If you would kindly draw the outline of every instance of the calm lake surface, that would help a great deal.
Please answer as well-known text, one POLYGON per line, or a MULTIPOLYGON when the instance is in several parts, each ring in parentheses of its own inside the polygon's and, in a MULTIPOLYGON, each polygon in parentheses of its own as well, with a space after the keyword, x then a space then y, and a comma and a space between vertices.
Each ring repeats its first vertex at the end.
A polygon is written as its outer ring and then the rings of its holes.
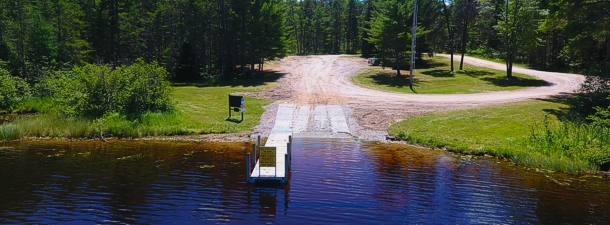
POLYGON ((41 223, 143 223, 148 224, 171 223, 177 224, 192 223, 203 224, 232 223, 325 224, 395 224, 410 223, 459 224, 569 223, 578 224, 606 224, 610 219, 610 183, 603 178, 592 176, 571 176, 532 171, 493 159, 474 159, 438 151, 412 148, 402 145, 381 145, 345 139, 307 139, 295 138, 293 146, 293 170, 290 185, 275 187, 265 187, 250 185, 245 182, 245 154, 251 150, 249 143, 185 143, 138 141, 113 141, 107 144, 96 141, 40 141, 4 143, 0 152, 0 223, 41 223))

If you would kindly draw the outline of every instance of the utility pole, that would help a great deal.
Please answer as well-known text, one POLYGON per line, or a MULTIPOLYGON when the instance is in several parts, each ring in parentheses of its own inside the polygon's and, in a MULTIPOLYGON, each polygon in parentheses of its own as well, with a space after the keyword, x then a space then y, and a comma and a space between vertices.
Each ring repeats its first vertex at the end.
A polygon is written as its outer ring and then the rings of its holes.
POLYGON ((410 89, 413 90, 414 76, 415 61, 414 59, 415 55, 416 39, 417 16, 418 12, 417 0, 414 0, 414 10, 413 19, 412 34, 411 53, 410 77, 410 89))

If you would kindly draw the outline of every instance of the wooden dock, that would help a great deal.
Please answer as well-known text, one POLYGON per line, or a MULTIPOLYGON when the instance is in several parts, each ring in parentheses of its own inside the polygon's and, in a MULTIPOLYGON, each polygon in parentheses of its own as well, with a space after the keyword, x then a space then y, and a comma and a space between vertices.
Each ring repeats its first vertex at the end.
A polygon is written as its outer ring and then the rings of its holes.
POLYGON ((349 127, 343 110, 340 105, 301 105, 298 107, 294 104, 280 104, 278 107, 273 127, 263 150, 265 154, 261 155, 260 149, 253 144, 252 153, 247 155, 247 179, 250 184, 259 181, 278 181, 282 183, 286 183, 290 180, 291 164, 291 139, 293 136, 293 130, 298 137, 319 138, 351 138, 349 127), (276 153, 272 153, 274 147, 276 153), (253 170, 251 165, 254 165, 253 170))
POLYGON ((275 147, 276 151, 275 159, 275 167, 260 167, 260 157, 259 159, 260 152, 257 148, 253 150, 253 157, 256 162, 253 170, 250 173, 250 157, 248 157, 248 182, 252 183, 259 181, 278 181, 282 183, 286 183, 289 181, 290 163, 290 145, 292 133, 292 121, 294 112, 297 106, 293 104, 280 104, 278 110, 273 128, 268 138, 264 147, 275 147))

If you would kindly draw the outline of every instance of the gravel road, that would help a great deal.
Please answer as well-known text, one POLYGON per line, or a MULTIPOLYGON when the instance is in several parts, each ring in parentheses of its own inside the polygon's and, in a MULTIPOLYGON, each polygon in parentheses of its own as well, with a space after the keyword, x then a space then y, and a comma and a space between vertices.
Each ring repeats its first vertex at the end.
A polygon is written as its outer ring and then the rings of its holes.
MULTIPOLYGON (((512 68, 514 72, 534 76, 551 84, 547 86, 527 88, 511 91, 490 92, 473 94, 414 94, 392 93, 369 89, 353 84, 349 79, 368 66, 365 59, 353 56, 337 55, 317 55, 313 56, 290 56, 277 62, 273 69, 286 75, 279 79, 276 88, 256 93, 249 93, 248 96, 272 99, 275 103, 267 107, 267 111, 261 119, 261 124, 255 128, 255 135, 266 135, 271 128, 278 103, 291 103, 299 105, 342 105, 344 111, 353 135, 361 139, 383 141, 392 122, 396 122, 408 117, 426 113, 462 109, 533 99, 546 98, 573 93, 585 79, 583 75, 539 71, 516 67, 512 68)), ((477 66, 500 70, 504 70, 506 65, 470 57, 465 57, 465 63, 477 66)), ((442 57, 449 57, 449 55, 437 54, 442 57)))

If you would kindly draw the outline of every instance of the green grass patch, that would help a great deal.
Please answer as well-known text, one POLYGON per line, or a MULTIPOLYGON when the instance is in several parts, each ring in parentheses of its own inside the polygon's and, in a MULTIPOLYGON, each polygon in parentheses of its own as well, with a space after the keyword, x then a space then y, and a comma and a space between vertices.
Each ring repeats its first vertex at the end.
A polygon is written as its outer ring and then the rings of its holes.
MULTIPOLYGON (((498 63, 502 64, 506 64, 506 62, 504 58, 499 58, 489 57, 482 54, 472 53, 466 53, 465 56, 467 56, 475 58, 482 59, 498 63)), ((527 64, 519 62, 513 62, 513 66, 524 68, 533 69, 532 67, 531 67, 527 64)), ((460 59, 461 55, 462 54, 454 54, 454 59, 460 59)), ((457 61, 458 64, 456 65, 459 65, 459 61, 457 61)))
POLYGON ((260 117, 264 111, 263 106, 270 104, 272 102, 268 100, 245 97, 245 103, 246 111, 242 122, 240 112, 232 112, 232 118, 228 118, 229 114, 228 109, 228 95, 232 93, 242 92, 257 91, 269 86, 269 82, 259 85, 241 85, 235 84, 214 86, 188 85, 183 85, 175 87, 174 96, 176 107, 184 118, 190 123, 184 128, 199 133, 232 133, 252 130, 254 126, 258 125, 260 117))
POLYGON ((233 111, 233 118, 228 118, 228 95, 233 93, 259 91, 265 88, 272 88, 281 74, 267 74, 261 77, 253 79, 208 83, 174 84, 172 95, 175 107, 171 112, 157 113, 146 113, 135 116, 127 116, 116 113, 109 113, 100 118, 95 119, 83 117, 62 116, 50 98, 38 99, 32 99, 25 101, 19 106, 21 111, 35 111, 39 113, 35 116, 22 118, 0 125, 0 140, 12 140, 27 137, 81 138, 118 137, 136 137, 217 133, 235 133, 253 130, 254 126, 259 125, 260 117, 264 111, 263 106, 270 104, 269 100, 245 97, 246 111, 242 122, 240 113, 233 111))
MULTIPOLYGON (((555 66, 549 66, 531 65, 527 63, 519 62, 515 62, 514 61, 513 66, 529 69, 544 71, 557 72, 569 73, 573 73, 576 72, 568 68, 559 68, 555 66)), ((473 52, 474 53, 468 53, 464 55, 467 56, 475 58, 482 59, 502 64, 506 64, 506 63, 505 59, 501 58, 496 58, 473 52)), ((458 54, 454 54, 454 57, 458 59, 462 55, 458 54)), ((456 65, 459 65, 459 61, 458 64, 456 65)))
POLYGON ((468 154, 482 155, 486 154, 510 159, 517 163, 529 166, 573 173, 595 171, 610 160, 610 145, 610 138, 601 138, 610 133, 602 128, 593 128, 585 125, 579 126, 574 126, 569 122, 560 122, 556 115, 561 115, 566 109, 567 105, 561 103, 535 100, 506 104, 498 106, 430 114, 408 118, 391 126, 389 133, 411 142, 468 154))
POLYGON ((33 112, 46 113, 59 112, 59 110, 53 101, 53 99, 49 97, 44 97, 46 98, 32 98, 25 100, 20 103, 15 111, 20 112, 33 112))
POLYGON ((345 55, 341 55, 341 57, 348 58, 364 58, 359 54, 343 54, 345 55))
POLYGON ((71 117, 67 117, 56 114, 40 114, 32 117, 15 120, 11 123, 0 125, 0 138, 6 140, 11 140, 26 137, 76 138, 125 137, 129 137, 134 138, 147 136, 170 135, 180 135, 192 133, 182 127, 187 123, 178 114, 166 113, 146 113, 137 118, 130 118, 122 117, 117 114, 110 114, 98 119, 71 117))
MULTIPOLYGON (((449 59, 442 57, 432 57, 421 61, 417 64, 420 69, 416 69, 414 79, 416 93, 427 94, 445 94, 468 93, 477 93, 495 91, 506 91, 529 87, 544 86, 549 84, 545 81, 529 76, 515 73, 513 78, 507 78, 505 72, 486 68, 472 66, 468 64, 464 64, 464 70, 450 71, 449 59)), ((380 67, 372 67, 353 77, 352 81, 357 84, 364 87, 385 91, 405 93, 413 93, 409 88, 409 76, 395 77, 395 71, 387 68, 385 70, 380 67)), ((401 71, 401 73, 409 75, 408 71, 401 71)))

